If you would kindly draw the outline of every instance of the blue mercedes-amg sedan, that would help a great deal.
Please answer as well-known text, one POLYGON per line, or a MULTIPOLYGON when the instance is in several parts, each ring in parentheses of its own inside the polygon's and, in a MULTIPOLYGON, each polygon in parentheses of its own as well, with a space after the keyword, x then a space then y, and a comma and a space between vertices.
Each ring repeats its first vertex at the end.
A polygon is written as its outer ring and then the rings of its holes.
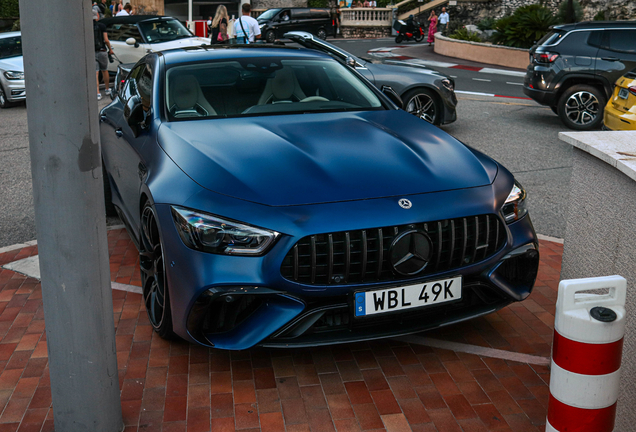
POLYGON ((503 166, 423 120, 395 107, 400 98, 388 87, 381 92, 353 68, 325 54, 301 48, 256 45, 216 47, 205 46, 150 53, 136 64, 117 98, 100 112, 100 126, 106 197, 116 209, 139 249, 144 301, 152 325, 162 337, 178 336, 208 346, 234 350, 258 346, 310 346, 394 336, 425 330, 487 314, 530 295, 536 276, 539 258, 537 239, 526 207, 526 191, 503 166))

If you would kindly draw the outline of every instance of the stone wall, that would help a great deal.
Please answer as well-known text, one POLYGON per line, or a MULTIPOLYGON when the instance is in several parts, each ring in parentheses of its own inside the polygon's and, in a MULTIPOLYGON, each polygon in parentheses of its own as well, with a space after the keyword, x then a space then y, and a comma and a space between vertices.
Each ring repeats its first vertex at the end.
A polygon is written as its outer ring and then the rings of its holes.
MULTIPOLYGON (((519 7, 532 4, 540 3, 556 12, 561 2, 566 0, 489 0, 491 1, 471 2, 460 2, 455 6, 446 7, 448 8, 451 20, 457 20, 464 24, 476 24, 481 20, 487 17, 500 18, 506 15, 511 14, 519 7)), ((579 0, 584 12, 584 20, 592 20, 599 11, 605 11, 606 19, 613 20, 619 20, 636 19, 636 0, 579 0)))
POLYGON ((366 26, 362 27, 354 26, 344 26, 344 25, 340 27, 341 35, 345 38, 370 38, 391 37, 391 28, 388 26, 366 26))
POLYGON ((307 0, 252 0, 251 5, 253 9, 266 9, 284 7, 307 7, 307 0))

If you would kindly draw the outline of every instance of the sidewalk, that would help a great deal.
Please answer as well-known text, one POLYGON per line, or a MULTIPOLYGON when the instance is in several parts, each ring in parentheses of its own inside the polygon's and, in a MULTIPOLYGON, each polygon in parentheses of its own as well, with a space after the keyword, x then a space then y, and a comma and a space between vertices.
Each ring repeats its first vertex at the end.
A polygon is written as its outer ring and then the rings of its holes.
MULTIPOLYGON (((310 349, 252 349, 235 353, 204 348, 179 341, 168 342, 157 337, 150 327, 139 291, 140 281, 137 250, 123 228, 108 233, 111 280, 120 284, 113 294, 118 366, 125 431, 303 431, 356 431, 360 430, 464 432, 486 431, 543 432, 549 392, 549 358, 563 245, 545 240, 540 241, 541 263, 535 289, 528 299, 481 318, 410 337, 310 349)), ((50 386, 40 282, 2 267, 0 273, 0 431, 53 431, 50 386)), ((38 254, 36 245, 0 253, 0 266, 38 254)))

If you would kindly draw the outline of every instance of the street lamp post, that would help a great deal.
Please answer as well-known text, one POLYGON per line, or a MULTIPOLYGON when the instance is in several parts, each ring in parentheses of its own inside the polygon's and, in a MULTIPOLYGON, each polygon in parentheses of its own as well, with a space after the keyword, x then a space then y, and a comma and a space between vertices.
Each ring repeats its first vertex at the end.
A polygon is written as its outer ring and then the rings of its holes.
POLYGON ((20 10, 28 108, 27 113, 35 215, 50 374, 51 391, 55 430, 67 432, 118 432, 123 430, 115 342, 112 296, 106 234, 105 212, 101 166, 93 28, 90 2, 86 0, 50 0, 44 1, 20 0, 20 10))

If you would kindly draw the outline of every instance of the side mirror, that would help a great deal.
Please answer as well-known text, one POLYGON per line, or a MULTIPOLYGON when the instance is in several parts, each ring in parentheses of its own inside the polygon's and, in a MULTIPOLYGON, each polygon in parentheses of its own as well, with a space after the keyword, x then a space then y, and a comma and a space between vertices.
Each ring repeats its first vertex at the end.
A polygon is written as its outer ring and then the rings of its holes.
POLYGON ((124 109, 124 116, 135 137, 136 137, 143 131, 147 129, 146 121, 146 117, 141 98, 137 95, 130 97, 124 109))
POLYGON ((382 86, 381 90, 383 94, 389 98, 398 108, 402 109, 403 107, 403 102, 400 96, 389 86, 384 85, 386 86, 382 86))
POLYGON ((126 39, 125 43, 128 45, 133 46, 136 48, 140 47, 139 46, 139 43, 137 42, 135 38, 131 37, 127 39, 126 39))
POLYGON ((356 63, 355 59, 352 57, 347 57, 346 61, 346 65, 354 69, 355 69, 356 63))

